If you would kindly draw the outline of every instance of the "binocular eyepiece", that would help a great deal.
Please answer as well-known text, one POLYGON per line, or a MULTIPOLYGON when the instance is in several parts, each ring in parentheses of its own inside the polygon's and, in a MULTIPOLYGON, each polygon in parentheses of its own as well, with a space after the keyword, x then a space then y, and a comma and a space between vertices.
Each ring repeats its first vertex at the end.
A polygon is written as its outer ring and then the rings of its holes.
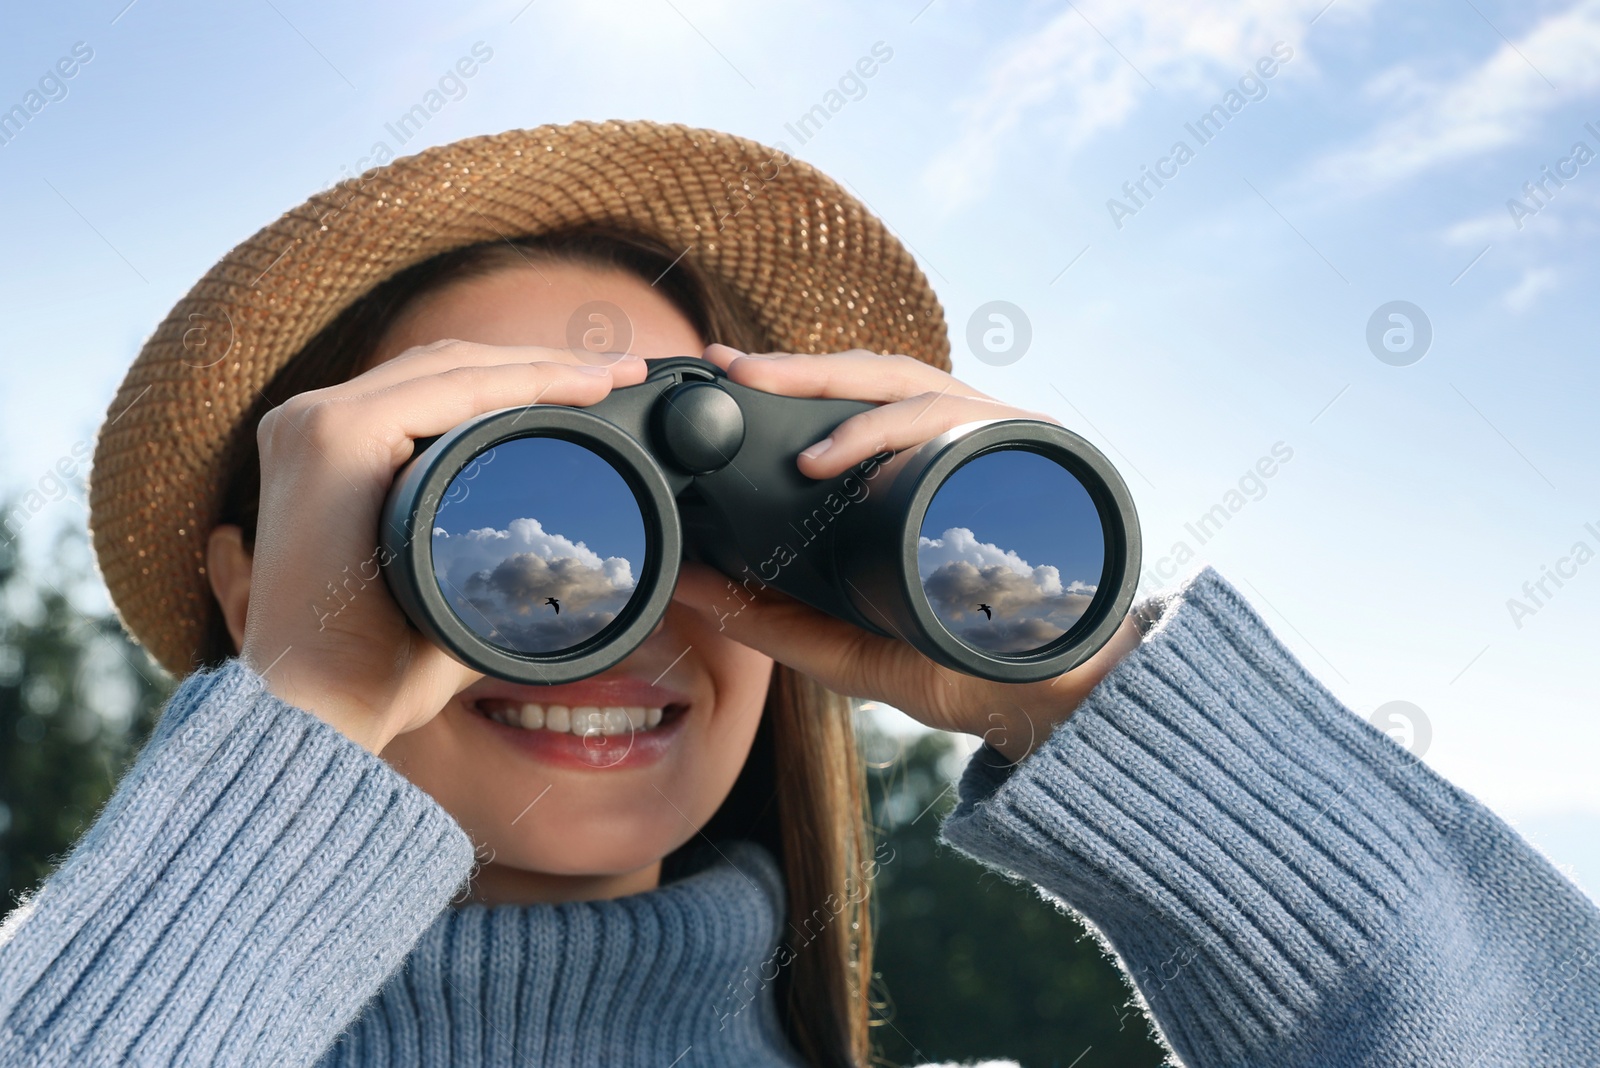
POLYGON ((941 665, 994 681, 1029 682, 1052 677, 1083 662, 1110 639, 1131 605, 1139 571, 1140 532, 1129 490, 1109 461, 1084 439, 1052 423, 1023 419, 988 420, 956 427, 914 448, 872 457, 832 479, 811 480, 795 466, 799 451, 872 403, 789 398, 741 386, 699 357, 651 360, 648 379, 586 408, 538 404, 488 413, 427 441, 395 478, 384 507, 379 540, 386 582, 414 626, 476 671, 520 683, 560 685, 601 672, 623 659, 653 631, 668 607, 683 557, 710 564, 730 578, 718 619, 736 613, 768 586, 873 633, 905 641, 941 665))

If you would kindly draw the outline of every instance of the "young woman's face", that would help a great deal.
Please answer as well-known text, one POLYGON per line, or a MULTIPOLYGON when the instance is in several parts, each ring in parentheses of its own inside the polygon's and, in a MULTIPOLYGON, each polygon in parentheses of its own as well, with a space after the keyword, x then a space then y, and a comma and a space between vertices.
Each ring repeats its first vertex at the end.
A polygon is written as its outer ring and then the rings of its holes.
MULTIPOLYGON (((526 900, 632 892, 656 884, 659 860, 695 835, 720 806, 745 762, 763 707, 773 664, 769 658, 720 635, 714 623, 674 603, 653 635, 619 665, 591 679, 561 687, 520 686, 485 677, 457 696, 427 726, 396 738, 383 752, 384 758, 446 808, 484 849, 488 861, 478 880, 479 897, 490 900, 526 900), (584 735, 555 729, 581 709, 645 710, 647 725, 664 709, 660 724, 611 735, 584 735)), ((700 353, 705 345, 689 321, 661 294, 634 276, 571 264, 542 262, 452 284, 419 300, 392 325, 369 367, 412 347, 447 338, 507 346, 568 347, 568 323, 581 305, 597 300, 617 305, 632 323, 632 352, 648 358, 700 353)))

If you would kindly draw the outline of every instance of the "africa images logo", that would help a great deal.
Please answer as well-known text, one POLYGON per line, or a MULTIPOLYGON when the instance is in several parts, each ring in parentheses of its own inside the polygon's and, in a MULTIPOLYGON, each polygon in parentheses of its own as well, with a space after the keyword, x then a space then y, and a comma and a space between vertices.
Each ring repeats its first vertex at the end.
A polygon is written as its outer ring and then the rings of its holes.
POLYGON ((30 88, 24 93, 20 102, 7 107, 0 107, 0 147, 8 146, 22 132, 23 128, 49 105, 66 99, 69 93, 68 81, 76 76, 94 57, 94 50, 85 42, 79 41, 72 46, 69 55, 62 57, 37 80, 36 88, 30 88))
POLYGON ((1170 148, 1168 154, 1157 159, 1153 165, 1141 165, 1139 177, 1122 184, 1121 191, 1127 199, 1109 198, 1106 205, 1111 221, 1119 232, 1124 228, 1124 219, 1138 214, 1169 181, 1177 177, 1181 168, 1195 158, 1199 150, 1220 134, 1225 126, 1250 103, 1265 99, 1268 94, 1267 82, 1294 57, 1293 47, 1279 40, 1272 46, 1271 55, 1261 57, 1223 96, 1221 100, 1183 127, 1196 143, 1192 148, 1187 138, 1178 138, 1170 148))

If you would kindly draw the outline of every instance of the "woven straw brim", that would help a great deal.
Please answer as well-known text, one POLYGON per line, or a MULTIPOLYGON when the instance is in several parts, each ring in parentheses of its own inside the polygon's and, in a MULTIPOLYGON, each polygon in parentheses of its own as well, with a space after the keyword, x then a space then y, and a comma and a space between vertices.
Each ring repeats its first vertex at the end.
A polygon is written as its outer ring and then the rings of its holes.
POLYGON ((607 122, 543 127, 469 139, 408 156, 317 194, 233 249, 173 308, 140 352, 114 398, 97 440, 90 486, 90 527, 99 566, 124 626, 166 670, 180 677, 192 671, 213 600, 204 571, 207 537, 217 521, 228 444, 239 422, 280 368, 349 304, 395 272, 446 250, 495 239, 552 232, 587 223, 612 223, 659 238, 743 295, 781 351, 826 352, 855 348, 903 353, 948 370, 949 345, 942 307, 908 251, 866 207, 818 170, 750 140, 706 130, 641 122, 607 122))

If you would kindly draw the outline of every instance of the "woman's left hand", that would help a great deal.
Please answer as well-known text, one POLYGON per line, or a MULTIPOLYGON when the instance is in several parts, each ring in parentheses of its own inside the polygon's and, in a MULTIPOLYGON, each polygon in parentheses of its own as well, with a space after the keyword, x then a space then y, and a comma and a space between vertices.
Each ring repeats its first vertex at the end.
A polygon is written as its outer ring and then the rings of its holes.
MULTIPOLYGON (((1126 619, 1109 643, 1087 662, 1053 680, 1027 684, 995 683, 941 667, 904 642, 872 634, 767 588, 739 612, 719 617, 732 638, 816 679, 839 694, 887 702, 930 727, 981 736, 1013 762, 1021 760, 1065 720, 1100 679, 1140 640, 1134 622, 1126 619)), ((910 449, 956 426, 981 419, 1024 418, 1058 422, 1048 414, 1023 410, 990 398, 944 372, 906 356, 877 354, 861 350, 825 355, 785 354, 747 355, 722 345, 712 345, 703 354, 741 385, 786 396, 840 398, 877 402, 880 406, 847 419, 822 441, 809 445, 798 457, 800 471, 813 479, 830 478, 883 451, 910 449)), ((688 607, 717 617, 714 606, 723 602, 728 578, 710 568, 685 562, 674 599, 688 607)))

